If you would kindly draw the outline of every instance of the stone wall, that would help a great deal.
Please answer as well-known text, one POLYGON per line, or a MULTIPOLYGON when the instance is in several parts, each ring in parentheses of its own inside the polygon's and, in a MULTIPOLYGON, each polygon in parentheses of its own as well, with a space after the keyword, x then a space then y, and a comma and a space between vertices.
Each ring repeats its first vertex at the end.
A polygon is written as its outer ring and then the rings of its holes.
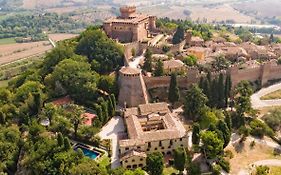
MULTIPOLYGON (((243 80, 252 81, 250 82, 260 81, 262 86, 264 86, 268 84, 270 80, 277 80, 281 79, 281 65, 277 65, 269 62, 258 67, 245 69, 239 69, 239 68, 234 66, 234 67, 229 68, 224 74, 229 73, 227 74, 231 74, 232 81, 232 85, 235 86, 241 81, 243 80)), ((205 75, 199 74, 198 70, 190 69, 185 77, 178 77, 178 80, 177 78, 179 88, 186 89, 192 84, 194 83, 198 83, 200 81, 200 77, 205 75)), ((159 87, 169 87, 170 80, 170 76, 164 76, 162 77, 144 77, 144 79, 147 89, 153 89, 159 87)), ((219 73, 213 73, 213 77, 219 75, 219 73)))

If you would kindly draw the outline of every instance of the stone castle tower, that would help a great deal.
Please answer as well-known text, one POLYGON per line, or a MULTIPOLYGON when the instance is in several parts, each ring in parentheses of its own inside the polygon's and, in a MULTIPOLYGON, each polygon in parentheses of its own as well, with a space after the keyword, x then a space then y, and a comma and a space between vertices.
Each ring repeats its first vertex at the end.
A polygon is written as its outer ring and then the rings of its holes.
POLYGON ((139 105, 140 104, 147 104, 149 101, 149 99, 145 84, 143 78, 141 74, 141 70, 139 69, 128 67, 122 67, 120 71, 119 72, 119 82, 120 88, 118 100, 119 106, 124 107, 135 107, 139 105))

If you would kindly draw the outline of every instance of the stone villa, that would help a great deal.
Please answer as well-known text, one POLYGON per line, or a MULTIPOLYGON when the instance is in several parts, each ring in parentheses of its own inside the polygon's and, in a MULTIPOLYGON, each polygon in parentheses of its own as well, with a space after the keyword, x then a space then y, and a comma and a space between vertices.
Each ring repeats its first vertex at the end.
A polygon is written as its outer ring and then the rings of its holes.
POLYGON ((172 155, 173 150, 181 146, 186 147, 188 146, 188 139, 186 131, 183 125, 179 120, 172 116, 173 115, 170 111, 167 103, 151 103, 149 104, 142 104, 137 107, 129 108, 125 109, 124 114, 124 119, 127 130, 127 134, 125 138, 121 138, 119 141, 120 162, 123 167, 131 169, 132 168, 143 167, 146 165, 146 161, 147 153, 151 153, 157 151, 162 152, 163 155, 172 155))
POLYGON ((149 37, 156 29, 156 17, 143 14, 140 14, 136 13, 136 7, 134 6, 125 6, 120 8, 120 12, 121 14, 119 17, 115 18, 111 18, 105 21, 103 25, 103 27, 106 33, 110 38, 115 39, 122 43, 125 43, 137 41, 142 41, 149 37))

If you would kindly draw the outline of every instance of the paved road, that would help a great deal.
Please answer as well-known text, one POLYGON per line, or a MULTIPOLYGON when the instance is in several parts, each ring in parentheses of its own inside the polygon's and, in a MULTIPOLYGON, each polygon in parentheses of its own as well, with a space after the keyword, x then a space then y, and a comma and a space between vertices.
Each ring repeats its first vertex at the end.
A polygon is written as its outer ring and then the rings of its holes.
POLYGON ((265 95, 278 90, 281 89, 281 83, 277 83, 277 84, 270 86, 266 88, 264 88, 257 92, 252 95, 251 98, 252 107, 255 109, 266 107, 279 106, 281 106, 281 99, 271 100, 261 100, 260 98, 265 95))
POLYGON ((129 66, 133 68, 138 68, 141 61, 142 60, 144 60, 145 59, 143 55, 139 56, 138 56, 134 58, 134 60, 129 62, 129 66))
POLYGON ((101 138, 102 139, 111 139, 112 141, 112 151, 111 164, 111 168, 117 168, 119 165, 120 167, 119 155, 119 151, 118 137, 118 133, 123 132, 125 131, 124 127, 124 123, 122 118, 118 116, 114 117, 101 129, 102 130, 98 134, 101 138))

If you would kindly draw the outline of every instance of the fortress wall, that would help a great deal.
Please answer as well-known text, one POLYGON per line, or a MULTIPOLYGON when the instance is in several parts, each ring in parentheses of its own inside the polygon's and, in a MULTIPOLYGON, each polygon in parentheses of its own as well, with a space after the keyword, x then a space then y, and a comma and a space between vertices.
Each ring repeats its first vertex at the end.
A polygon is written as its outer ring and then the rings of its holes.
POLYGON ((145 48, 145 44, 143 44, 140 42, 131 42, 133 43, 125 44, 124 47, 124 55, 127 60, 131 58, 133 56, 132 53, 132 49, 135 49, 136 53, 136 55, 140 55, 143 51, 145 48))
POLYGON ((270 76, 269 74, 268 80, 279 79, 281 78, 281 65, 277 65, 279 66, 271 67, 270 72, 270 76))
POLYGON ((240 82, 240 81, 245 80, 253 82, 257 80, 260 80, 261 76, 261 67, 254 68, 248 69, 243 69, 239 70, 239 69, 235 67, 236 68, 230 68, 230 72, 232 80, 232 85, 235 86, 240 82))

